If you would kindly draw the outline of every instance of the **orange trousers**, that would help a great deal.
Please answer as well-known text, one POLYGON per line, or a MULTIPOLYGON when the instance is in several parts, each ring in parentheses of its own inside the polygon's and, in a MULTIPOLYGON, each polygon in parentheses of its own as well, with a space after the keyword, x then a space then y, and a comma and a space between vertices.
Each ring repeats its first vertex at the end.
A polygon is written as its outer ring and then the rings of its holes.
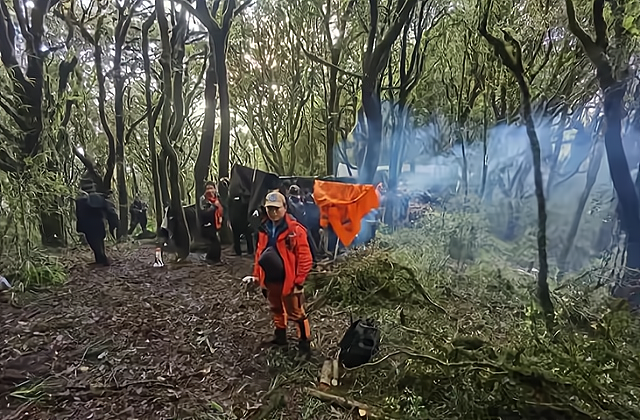
POLYGON ((294 293, 284 296, 282 293, 282 284, 266 284, 267 292, 267 296, 272 314, 273 321, 276 329, 286 329, 288 320, 294 322, 296 326, 297 334, 299 340, 308 340, 310 337, 310 330, 309 323, 303 305, 303 293, 294 293))

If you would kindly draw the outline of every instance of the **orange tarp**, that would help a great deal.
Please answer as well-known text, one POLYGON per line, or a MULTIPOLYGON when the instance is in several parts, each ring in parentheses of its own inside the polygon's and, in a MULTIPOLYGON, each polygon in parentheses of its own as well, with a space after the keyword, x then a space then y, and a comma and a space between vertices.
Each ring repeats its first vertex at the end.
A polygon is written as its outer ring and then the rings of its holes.
POLYGON ((320 225, 325 228, 330 224, 340 241, 347 247, 351 244, 359 232, 362 218, 372 210, 379 207, 379 198, 374 187, 370 185, 359 185, 336 182, 315 180, 313 192, 314 200, 320 211, 320 225))

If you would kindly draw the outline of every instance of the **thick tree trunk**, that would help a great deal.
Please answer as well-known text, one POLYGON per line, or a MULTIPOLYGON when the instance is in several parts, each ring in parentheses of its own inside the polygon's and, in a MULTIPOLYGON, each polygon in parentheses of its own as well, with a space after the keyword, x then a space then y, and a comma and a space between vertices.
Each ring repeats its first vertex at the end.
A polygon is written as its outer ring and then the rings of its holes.
POLYGON ((213 36, 214 46, 215 61, 219 94, 220 120, 220 143, 218 159, 218 178, 229 177, 230 134, 230 104, 226 60, 226 47, 228 34, 221 31, 213 36))
POLYGON ((379 95, 379 76, 388 61, 392 46, 400 34, 403 27, 409 19, 417 0, 398 0, 396 7, 397 15, 382 38, 376 43, 378 28, 378 17, 379 13, 377 0, 369 0, 370 14, 370 24, 365 55, 363 62, 363 76, 361 90, 362 103, 367 122, 367 134, 366 149, 362 166, 359 170, 359 181, 368 184, 372 183, 379 164, 382 138, 382 116, 379 95))
POLYGON ((147 112, 147 130, 149 149, 149 154, 151 162, 151 172, 153 185, 154 201, 154 211, 156 222, 156 232, 160 230, 163 217, 163 196, 161 195, 160 176, 155 135, 155 129, 156 123, 163 106, 163 98, 161 97, 160 102, 154 112, 152 111, 151 75, 149 53, 149 30, 155 19, 155 11, 144 23, 142 29, 142 42, 143 64, 145 75, 145 96, 147 112))
POLYGON ((363 86, 362 95, 362 102, 366 120, 367 127, 366 140, 366 146, 363 159, 361 164, 359 163, 358 181, 361 183, 370 184, 372 183, 379 164, 382 136, 382 120, 381 105, 376 93, 372 90, 365 90, 363 86))
POLYGON ((624 83, 609 87, 604 92, 604 111, 606 123, 605 136, 605 144, 611 177, 622 211, 622 217, 627 237, 627 253, 625 277, 629 279, 636 279, 640 278, 640 228, 640 209, 634 183, 631 177, 622 143, 621 132, 621 123, 623 112, 624 83))
POLYGON ((115 136, 115 153, 116 175, 118 187, 119 223, 118 234, 118 238, 126 237, 128 233, 128 221, 129 211, 124 158, 124 145, 125 139, 124 116, 124 100, 125 78, 122 72, 122 50, 125 43, 126 37, 134 12, 141 0, 137 0, 125 16, 125 6, 118 6, 118 20, 115 28, 114 35, 115 41, 113 66, 114 86, 114 92, 115 136))
MULTIPOLYGON (((605 144, 611 177, 619 202, 622 212, 622 223, 627 234, 627 257, 625 267, 625 280, 637 280, 640 276, 640 204, 630 172, 622 142, 621 132, 622 128, 621 122, 624 115, 624 95, 627 87, 625 82, 617 79, 607 51, 609 44, 607 37, 607 24, 604 18, 604 2, 594 2, 593 13, 594 30, 596 38, 592 39, 579 24, 576 17, 574 5, 572 0, 565 0, 569 29, 578 39, 588 57, 596 69, 598 82, 604 97, 605 133, 605 144)), ((615 3, 611 5, 616 9, 614 24, 616 35, 620 38, 622 18, 619 4, 615 3)), ((629 58, 625 57, 621 62, 625 62, 629 58)), ((618 51, 621 55, 625 51, 618 51)))
POLYGON ((214 43, 210 36, 209 64, 206 71, 204 93, 205 106, 201 138, 197 157, 194 168, 195 196, 196 203, 204 193, 205 189, 204 185, 207 180, 210 168, 212 158, 214 141, 215 127, 217 84, 215 64, 215 58, 213 54, 214 43))
MULTIPOLYGON (((230 103, 226 59, 226 52, 228 33, 228 29, 223 33, 224 27, 213 38, 215 47, 214 48, 217 79, 219 92, 220 124, 220 143, 218 159, 218 179, 229 178, 230 133, 230 103)), ((233 236, 228 221, 228 213, 224 212, 222 228, 219 233, 221 243, 227 245, 233 243, 233 236)))
MULTIPOLYGON (((27 62, 25 71, 21 70, 16 54, 16 29, 13 23, 13 17, 8 8, 5 0, 0 0, 0 58, 9 76, 14 96, 18 101, 15 111, 9 113, 11 119, 23 134, 15 139, 22 154, 15 159, 0 151, 0 169, 8 173, 15 173, 24 170, 24 158, 34 157, 42 151, 43 110, 42 105, 44 82, 44 55, 42 45, 42 37, 45 31, 44 23, 51 4, 46 0, 35 0, 27 15, 22 7, 15 7, 13 11, 20 23, 20 30, 23 41, 19 48, 25 55, 27 62)), ((50 208, 40 212, 40 223, 39 228, 43 245, 50 246, 66 245, 64 222, 60 209, 54 209, 60 201, 47 204, 50 208)), ((78 62, 75 58, 68 62, 62 62, 59 73, 61 89, 57 92, 59 99, 67 86, 68 76, 78 62)), ((68 118, 64 118, 62 127, 68 123, 68 118)), ((55 168, 55 161, 50 163, 55 168)), ((43 198, 37 197, 38 202, 43 198)), ((69 106, 64 109, 71 110, 69 106)), ((38 205, 42 207, 41 201, 38 205)))
MULTIPOLYGON (((67 245, 67 235, 64 223, 64 218, 62 210, 65 208, 65 197, 60 196, 50 208, 40 213, 40 231, 43 246, 56 247, 63 247, 67 245)), ((70 120, 74 102, 69 99, 64 100, 64 94, 68 87, 69 80, 78 62, 77 57, 74 56, 71 60, 60 62, 58 72, 59 79, 57 97, 59 110, 63 110, 62 119, 58 129, 56 150, 66 150, 69 145, 69 140, 67 131, 67 127, 70 120)), ((51 171, 56 171, 60 165, 58 160, 49 162, 51 171)))
MULTIPOLYGON (((118 188, 119 219, 118 238, 125 237, 127 236, 128 228, 128 196, 125 171, 124 158, 124 144, 118 139, 116 150, 117 157, 116 162, 116 173, 118 188)), ((117 128, 115 132, 119 132, 117 128)))
POLYGON ((226 50, 229 33, 234 16, 249 5, 249 1, 244 2, 236 10, 236 0, 226 0, 221 26, 211 17, 216 15, 220 2, 218 1, 214 2, 210 13, 205 0, 197 0, 195 9, 189 5, 184 5, 188 11, 198 19, 209 31, 211 52, 215 58, 215 68, 219 92, 221 120, 221 132, 219 153, 218 160, 218 178, 229 177, 230 133, 230 120, 229 97, 226 61, 226 50))
POLYGON ((190 252, 190 244, 191 240, 181 200, 180 181, 180 170, 176 153, 169 140, 169 125, 172 113, 173 95, 173 84, 171 68, 171 44, 169 38, 169 27, 166 16, 163 0, 156 0, 156 11, 160 31, 162 50, 160 61, 162 68, 164 100, 161 119, 160 138, 163 151, 167 156, 171 194, 170 195, 170 203, 175 221, 173 239, 176 249, 178 260, 183 260, 187 258, 190 252))
POLYGON ((59 202, 59 208, 58 212, 42 212, 40 215, 40 230, 42 242, 42 245, 48 247, 65 247, 67 242, 66 237, 66 233, 64 227, 64 219, 61 212, 65 202, 61 199, 59 202))
POLYGON ((168 174, 168 168, 167 155, 164 150, 160 150, 157 159, 158 173, 159 179, 160 195, 162 203, 162 209, 170 204, 170 195, 169 190, 170 188, 168 174))

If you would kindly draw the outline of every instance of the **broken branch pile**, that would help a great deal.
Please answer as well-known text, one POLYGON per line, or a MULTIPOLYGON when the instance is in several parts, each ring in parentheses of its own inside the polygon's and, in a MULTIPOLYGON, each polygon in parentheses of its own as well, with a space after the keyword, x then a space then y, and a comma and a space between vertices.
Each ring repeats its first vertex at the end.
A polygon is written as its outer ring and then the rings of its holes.
POLYGON ((576 284, 555 291, 557 322, 553 330, 549 331, 532 297, 532 284, 501 274, 514 272, 498 261, 491 264, 474 264, 461 272, 441 263, 446 245, 444 241, 438 242, 442 249, 416 250, 421 238, 406 235, 424 236, 423 232, 401 230, 391 235, 404 235, 400 240, 392 236, 381 238, 384 243, 413 244, 411 254, 400 244, 395 250, 376 247, 353 254, 323 282, 319 277, 315 284, 328 298, 329 305, 349 306, 354 312, 379 319, 383 335, 381 352, 373 362, 347 373, 344 385, 353 384, 350 392, 332 391, 351 401, 361 401, 386 413, 403 413, 402 418, 475 419, 493 418, 580 419, 639 419, 640 412, 636 397, 640 394, 640 328, 623 303, 609 299, 604 293, 576 284))

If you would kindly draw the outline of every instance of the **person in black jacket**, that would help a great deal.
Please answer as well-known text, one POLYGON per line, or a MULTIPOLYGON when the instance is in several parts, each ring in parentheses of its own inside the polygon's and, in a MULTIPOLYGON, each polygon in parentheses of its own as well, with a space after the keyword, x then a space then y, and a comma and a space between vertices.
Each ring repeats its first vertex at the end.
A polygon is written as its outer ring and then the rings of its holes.
POLYGON ((106 256, 104 240, 106 236, 105 219, 108 224, 111 235, 115 238, 119 220, 115 206, 110 199, 110 192, 105 193, 96 191, 96 183, 91 181, 90 175, 86 174, 81 180, 80 185, 81 189, 79 194, 75 201, 77 225, 76 223, 76 230, 84 235, 95 256, 95 263, 99 265, 107 266, 111 263, 110 259, 106 256))
POLYGON ((308 217, 302 192, 299 186, 295 184, 289 186, 287 193, 288 212, 307 229, 307 237, 314 262, 316 261, 318 256, 318 252, 316 243, 312 233, 315 227, 313 223, 308 217))
POLYGON ((146 203, 142 201, 139 195, 136 195, 129 209, 131 221, 130 222, 130 227, 128 233, 130 235, 134 232, 137 226, 140 225, 142 232, 141 236, 145 236, 148 234, 147 227, 148 218, 147 217, 147 211, 148 207, 146 203))

